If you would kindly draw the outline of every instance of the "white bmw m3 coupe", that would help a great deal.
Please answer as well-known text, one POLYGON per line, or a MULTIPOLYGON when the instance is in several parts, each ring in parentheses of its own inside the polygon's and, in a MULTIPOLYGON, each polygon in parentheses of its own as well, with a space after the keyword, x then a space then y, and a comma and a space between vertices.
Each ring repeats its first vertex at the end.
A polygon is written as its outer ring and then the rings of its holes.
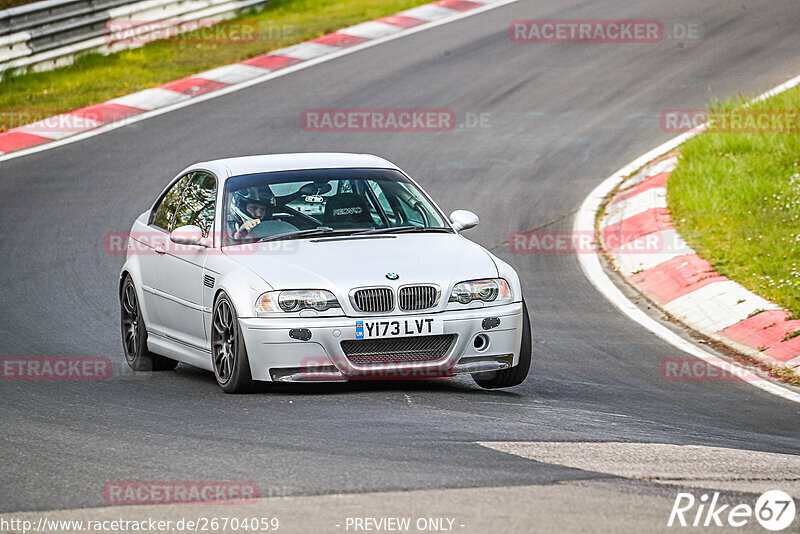
POLYGON ((173 369, 179 361, 213 372, 220 387, 228 393, 247 392, 255 381, 292 382, 329 382, 362 379, 428 379, 470 374, 481 387, 496 388, 518 385, 527 377, 531 360, 531 330, 517 273, 507 264, 460 234, 479 222, 472 212, 457 210, 447 217, 413 180, 393 164, 377 156, 339 153, 298 153, 233 158, 194 164, 174 178, 151 207, 137 218, 127 239, 127 255, 119 280, 123 345, 127 363, 135 370, 173 369))

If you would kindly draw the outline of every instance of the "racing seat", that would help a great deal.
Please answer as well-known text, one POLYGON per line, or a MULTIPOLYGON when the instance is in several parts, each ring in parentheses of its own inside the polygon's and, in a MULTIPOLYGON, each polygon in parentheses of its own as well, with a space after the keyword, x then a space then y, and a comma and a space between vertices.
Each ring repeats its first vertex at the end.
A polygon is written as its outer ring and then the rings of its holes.
POLYGON ((323 216, 323 224, 335 228, 367 228, 376 226, 370 214, 370 207, 367 201, 363 196, 353 193, 340 193, 332 196, 327 200, 323 216))

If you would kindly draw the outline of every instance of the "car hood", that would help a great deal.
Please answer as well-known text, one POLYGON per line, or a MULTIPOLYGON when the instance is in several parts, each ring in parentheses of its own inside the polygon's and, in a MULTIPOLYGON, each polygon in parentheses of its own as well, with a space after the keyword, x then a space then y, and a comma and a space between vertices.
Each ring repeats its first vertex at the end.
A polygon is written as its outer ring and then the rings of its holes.
POLYGON ((444 292, 459 281, 497 276, 497 268, 489 253, 480 246, 457 234, 403 234, 387 236, 336 237, 266 242, 254 245, 247 252, 239 251, 239 247, 226 247, 226 254, 261 277, 275 289, 328 289, 340 296, 345 296, 351 288, 378 285, 395 287, 417 283, 437 283, 444 292), (399 275, 397 280, 386 279, 389 272, 399 275))

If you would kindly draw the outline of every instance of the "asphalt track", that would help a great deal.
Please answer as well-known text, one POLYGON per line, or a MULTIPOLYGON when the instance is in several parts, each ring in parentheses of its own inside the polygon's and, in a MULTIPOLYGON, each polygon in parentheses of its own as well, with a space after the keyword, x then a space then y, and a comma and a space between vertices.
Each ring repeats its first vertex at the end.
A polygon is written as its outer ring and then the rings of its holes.
POLYGON ((100 382, 0 382, 1 512, 102 506, 106 482, 140 480, 252 480, 265 496, 544 485, 612 476, 507 455, 475 444, 480 441, 620 441, 702 445, 780 453, 800 453, 799 406, 738 382, 672 382, 659 377, 659 361, 682 355, 619 313, 585 279, 574 256, 563 254, 515 255, 504 244, 512 231, 528 229, 570 230, 576 207, 603 177, 673 135, 660 130, 658 118, 662 108, 702 108, 711 97, 759 93, 800 73, 800 11, 796 1, 523 1, 387 43, 102 135, 0 164, 0 266, 0 356, 110 356, 115 364, 112 380, 100 382), (117 276, 123 258, 104 252, 103 235, 126 230, 174 174, 193 161, 259 153, 330 150, 374 153, 390 159, 412 174, 446 211, 463 207, 479 213, 482 223, 468 235, 519 269, 534 324, 534 362, 527 382, 507 391, 483 391, 468 379, 445 382, 285 386, 247 396, 223 395, 210 374, 181 364, 177 371, 137 376, 124 367, 118 325, 117 276), (645 44, 518 44, 508 40, 510 20, 531 19, 653 19, 703 25, 703 39, 645 44), (357 108, 451 108, 457 113, 459 128, 443 133, 309 133, 300 128, 304 108, 357 108), (486 125, 468 127, 466 116, 485 114, 486 125))

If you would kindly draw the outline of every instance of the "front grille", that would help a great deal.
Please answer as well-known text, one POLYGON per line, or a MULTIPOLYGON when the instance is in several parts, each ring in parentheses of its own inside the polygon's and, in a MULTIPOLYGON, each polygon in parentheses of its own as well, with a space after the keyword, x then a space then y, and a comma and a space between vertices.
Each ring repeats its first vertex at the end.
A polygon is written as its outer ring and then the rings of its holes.
POLYGON ((436 287, 428 285, 421 285, 419 286, 407 286, 400 289, 398 296, 398 305, 401 310, 408 311, 425 310, 433 307, 436 303, 438 292, 436 287))
POLYGON ((358 365, 388 363, 424 362, 434 361, 444 358, 447 354, 456 338, 455 334, 393 338, 387 338, 364 340, 346 340, 341 342, 341 346, 347 358, 353 363, 358 365))
POLYGON ((353 305, 360 311, 369 313, 388 312, 394 308, 394 299, 392 290, 389 288, 370 288, 366 289, 358 289, 353 295, 353 305))

